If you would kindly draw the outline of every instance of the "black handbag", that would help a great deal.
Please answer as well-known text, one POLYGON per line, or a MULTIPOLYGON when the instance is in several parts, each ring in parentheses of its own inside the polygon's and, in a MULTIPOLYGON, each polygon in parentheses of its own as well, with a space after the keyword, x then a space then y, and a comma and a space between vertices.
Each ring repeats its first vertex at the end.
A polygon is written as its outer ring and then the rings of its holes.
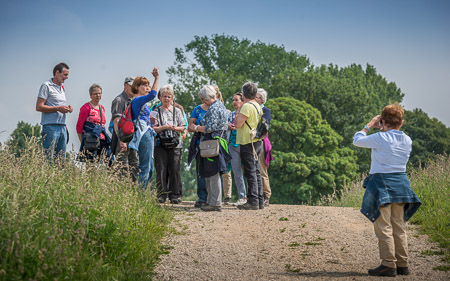
MULTIPOLYGON (((100 137, 101 131, 100 133, 98 137, 97 137, 91 133, 84 132, 84 148, 89 151, 96 151, 100 149, 101 145, 100 141, 100 137)), ((100 126, 101 128, 102 120, 102 113, 101 106, 99 106, 100 116, 100 126)))
POLYGON ((267 134, 269 129, 269 125, 267 121, 262 115, 263 114, 259 114, 258 110, 254 104, 252 103, 251 103, 255 108, 260 116, 260 120, 257 125, 256 130, 252 129, 249 124, 245 121, 251 132, 254 132, 255 135, 250 139, 256 138, 259 139, 263 139, 265 138, 267 134))
MULTIPOLYGON (((179 142, 179 134, 171 130, 166 130, 157 134, 161 146, 167 148, 172 149, 178 146, 179 142)), ((158 111, 160 122, 161 125, 162 123, 162 118, 160 110, 160 107, 158 107, 158 111)), ((173 109, 173 121, 175 125, 175 112, 176 108, 174 106, 173 109)))

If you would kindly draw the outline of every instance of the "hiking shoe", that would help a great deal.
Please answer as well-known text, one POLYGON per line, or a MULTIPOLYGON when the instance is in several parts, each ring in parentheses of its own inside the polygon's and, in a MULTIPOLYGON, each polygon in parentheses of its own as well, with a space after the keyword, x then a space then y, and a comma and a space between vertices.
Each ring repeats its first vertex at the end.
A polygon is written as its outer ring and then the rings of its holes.
POLYGON ((397 274, 397 272, 395 268, 391 268, 383 265, 381 265, 376 268, 368 270, 368 274, 372 276, 380 276, 395 277, 397 274))
POLYGON ((409 271, 408 267, 397 267, 397 274, 400 275, 409 275, 410 272, 409 271))
POLYGON ((174 199, 170 199, 170 203, 173 204, 178 204, 182 202, 181 198, 176 198, 174 199))
POLYGON ((262 205, 259 205, 259 209, 262 210, 260 209, 264 209, 264 204, 260 204, 262 205))
POLYGON ((270 198, 264 197, 264 205, 265 207, 269 207, 269 204, 270 198))
POLYGON ((230 205, 231 203, 231 198, 230 197, 226 197, 223 202, 225 205, 230 205))
POLYGON ((222 210, 221 211, 221 206, 217 206, 207 205, 207 204, 203 206, 202 205, 200 209, 207 212, 210 211, 216 211, 221 212, 222 210))
POLYGON ((259 205, 251 205, 248 203, 246 203, 242 205, 238 205, 237 208, 241 210, 259 210, 259 205))
POLYGON ((164 204, 166 200, 166 198, 159 197, 158 200, 158 201, 160 204, 164 204))
POLYGON ((240 199, 235 203, 233 205, 237 206, 246 204, 247 203, 247 199, 245 198, 241 199, 240 199))
POLYGON ((199 208, 204 205, 206 205, 206 203, 202 201, 197 200, 194 205, 195 208, 199 208))

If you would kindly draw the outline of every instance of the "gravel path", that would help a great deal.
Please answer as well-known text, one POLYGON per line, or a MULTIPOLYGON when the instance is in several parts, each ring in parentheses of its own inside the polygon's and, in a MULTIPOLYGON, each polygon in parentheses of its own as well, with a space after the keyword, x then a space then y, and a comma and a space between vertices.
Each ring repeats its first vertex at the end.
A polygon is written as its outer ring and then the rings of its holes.
MULTIPOLYGON (((368 277, 366 269, 379 266, 377 241, 371 223, 357 210, 349 208, 279 205, 273 205, 260 211, 242 211, 230 206, 225 206, 221 212, 204 212, 193 207, 193 202, 184 202, 180 205, 168 206, 176 211, 176 221, 173 226, 181 233, 169 235, 166 242, 170 249, 170 254, 161 256, 161 260, 155 271, 155 280, 320 280, 324 279, 343 280, 381 280, 375 277, 368 277)), ((438 250, 436 246, 429 243, 426 236, 418 234, 415 226, 408 225, 408 232, 411 276, 396 276, 402 280, 449 280, 449 273, 431 269, 441 264, 439 256, 423 256, 422 251, 431 249, 438 250)))

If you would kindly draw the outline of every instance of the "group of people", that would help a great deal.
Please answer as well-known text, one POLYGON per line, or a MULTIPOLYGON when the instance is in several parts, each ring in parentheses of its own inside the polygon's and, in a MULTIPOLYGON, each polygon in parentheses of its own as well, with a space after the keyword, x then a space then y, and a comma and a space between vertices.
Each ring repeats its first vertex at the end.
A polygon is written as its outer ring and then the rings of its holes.
MULTIPOLYGON (((224 194, 224 204, 231 204, 231 192, 232 172, 238 195, 235 205, 242 210, 258 210, 268 206, 271 192, 267 169, 272 157, 268 134, 258 138, 255 132, 261 120, 271 123, 271 112, 264 104, 267 99, 267 92, 251 82, 246 82, 242 87, 242 91, 234 94, 232 100, 234 111, 226 110, 220 89, 214 85, 206 85, 197 93, 201 103, 193 110, 188 123, 183 107, 175 102, 173 87, 169 85, 158 88, 159 72, 155 67, 152 72, 154 79, 153 84, 143 76, 125 78, 123 92, 114 99, 111 109, 112 117, 110 124, 111 139, 105 129, 106 120, 104 107, 100 105, 102 87, 94 83, 89 89, 91 100, 80 108, 77 131, 81 144, 81 151, 90 160, 103 153, 111 153, 115 158, 114 162, 128 172, 141 188, 147 188, 155 164, 158 200, 163 204, 168 198, 173 204, 181 203, 182 187, 180 175, 181 147, 187 132, 193 133, 189 147, 188 164, 195 160, 198 199, 194 205, 204 211, 222 211, 222 189, 224 194), (122 141, 119 124, 127 105, 131 105, 132 118, 136 129, 131 142, 122 141), (150 108, 146 105, 157 96, 161 103, 150 108)), ((412 140, 400 130, 403 123, 404 109, 399 105, 387 105, 380 115, 375 116, 363 129, 354 135, 353 145, 372 149, 372 159, 370 173, 364 182, 365 191, 361 212, 373 223, 379 246, 381 265, 368 271, 369 275, 384 276, 409 275, 407 241, 405 223, 417 210, 422 203, 411 188, 406 173, 406 167, 412 147, 412 140), (371 128, 379 128, 380 132, 368 135, 371 128)), ((43 147, 49 158, 59 154, 65 155, 68 133, 65 123, 66 114, 73 112, 73 107, 66 104, 63 82, 69 77, 69 67, 64 63, 60 63, 53 68, 53 78, 41 85, 35 109, 42 112, 43 147)))
MULTIPOLYGON (((81 143, 79 159, 93 161, 103 154, 119 172, 128 176, 144 190, 148 187, 154 170, 156 173, 156 189, 159 203, 165 203, 168 199, 173 205, 182 202, 181 160, 183 142, 188 132, 193 133, 189 147, 188 164, 195 160, 198 199, 194 205, 204 211, 221 211, 222 203, 222 189, 224 196, 224 204, 232 204, 243 210, 258 210, 268 206, 271 194, 270 184, 267 172, 269 163, 272 159, 271 146, 268 135, 260 139, 254 137, 254 132, 262 118, 270 123, 271 117, 270 110, 263 105, 267 99, 267 92, 263 89, 258 89, 256 83, 248 82, 243 85, 242 92, 234 94, 232 102, 235 110, 231 111, 225 108, 222 94, 217 85, 205 85, 198 93, 198 97, 201 102, 193 111, 188 122, 183 107, 174 101, 174 92, 172 84, 158 88, 159 76, 158 67, 152 70, 153 84, 144 76, 126 77, 123 86, 123 92, 114 99, 111 106, 111 119, 108 127, 105 108, 101 103, 102 87, 94 83, 89 89, 90 100, 80 108, 76 129, 78 137, 81 143), (121 135, 120 123, 127 107, 131 108, 131 118, 136 128, 131 140, 125 141, 121 135), (201 144, 214 139, 218 154, 206 157, 201 156, 201 144), (232 172, 237 191, 237 202, 232 203, 232 172), (147 104, 157 97, 160 102, 150 108, 147 104)), ((66 104, 64 81, 69 77, 69 66, 63 62, 54 67, 52 78, 41 85, 35 110, 42 112, 43 144, 45 152, 50 159, 58 155, 64 157, 68 138, 68 132, 65 122, 66 114, 73 112, 73 107, 66 104)))

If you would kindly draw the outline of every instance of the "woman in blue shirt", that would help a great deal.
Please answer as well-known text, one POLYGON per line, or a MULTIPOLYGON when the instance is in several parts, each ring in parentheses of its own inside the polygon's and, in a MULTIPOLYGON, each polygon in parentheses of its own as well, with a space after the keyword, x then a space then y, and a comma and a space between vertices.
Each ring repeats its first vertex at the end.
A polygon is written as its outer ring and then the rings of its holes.
MULTIPOLYGON (((192 128, 199 125, 201 121, 207 112, 210 106, 203 102, 195 108, 192 112, 191 117, 189 122, 188 131, 196 133, 192 139, 190 144, 191 150, 195 150, 198 151, 199 141, 200 143, 200 137, 201 133, 196 131, 192 128), (191 148, 195 145, 195 149, 191 148)), ((206 182, 205 178, 200 177, 199 172, 199 154, 195 155, 196 163, 197 185, 197 193, 198 199, 194 205, 196 208, 200 208, 202 205, 206 205, 207 197, 208 195, 206 187, 206 182)))
POLYGON ((132 118, 133 122, 136 122, 136 132, 132 140, 129 144, 128 147, 137 151, 138 152, 139 164, 138 180, 139 186, 145 190, 151 177, 153 168, 153 160, 152 162, 153 155, 154 143, 153 134, 154 132, 151 126, 150 115, 150 108, 145 104, 156 98, 159 78, 158 68, 155 67, 152 72, 154 79, 153 85, 150 90, 150 83, 147 78, 140 76, 136 77, 132 85, 132 91, 136 96, 132 101, 131 107, 132 111, 132 118))
POLYGON ((399 130, 403 124, 404 109, 399 105, 395 104, 386 106, 380 115, 375 116, 363 129, 355 134, 353 144, 357 147, 372 148, 370 174, 364 181, 365 192, 362 205, 361 212, 373 223, 375 232, 378 239, 381 265, 368 271, 369 275, 377 276, 409 275, 408 262, 407 237, 405 223, 417 210, 421 204, 420 200, 412 190, 406 174, 406 167, 412 147, 412 142, 409 136, 399 130), (369 136, 366 134, 373 128, 378 128, 382 131, 369 136))

